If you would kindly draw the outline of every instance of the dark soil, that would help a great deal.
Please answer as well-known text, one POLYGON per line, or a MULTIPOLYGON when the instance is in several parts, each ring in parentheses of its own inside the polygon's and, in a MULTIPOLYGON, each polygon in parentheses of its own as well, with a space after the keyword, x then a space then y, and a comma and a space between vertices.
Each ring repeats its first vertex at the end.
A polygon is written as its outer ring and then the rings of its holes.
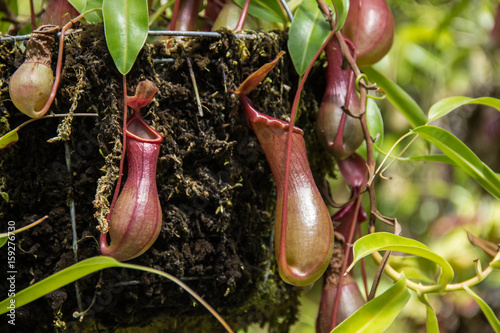
MULTIPOLYGON (((246 123, 237 98, 227 91, 237 87, 250 73, 275 57, 280 50, 286 50, 286 33, 255 34, 253 39, 238 40, 228 33, 222 38, 197 38, 175 44, 168 50, 163 41, 146 45, 127 78, 129 94, 133 95, 137 83, 145 79, 153 81, 160 89, 151 103, 142 113, 146 121, 164 136, 158 163, 157 182, 163 213, 163 226, 159 238, 147 252, 129 263, 156 268, 181 278, 219 312, 235 330, 253 323, 269 323, 272 332, 285 332, 296 319, 298 289, 283 283, 277 272, 272 241, 275 190, 270 170, 253 133, 246 123), (191 60, 203 109, 203 116, 199 115, 187 59, 191 60)), ((18 235, 16 241, 16 290, 21 290, 81 260, 99 255, 97 221, 94 215, 100 215, 115 186, 121 152, 121 125, 123 113, 122 76, 118 72, 107 50, 102 25, 87 25, 72 33, 66 39, 62 81, 51 112, 99 113, 99 117, 77 117, 65 120, 68 125, 60 131, 62 139, 51 143, 46 141, 58 135, 58 119, 45 119, 32 123, 21 130, 19 143, 0 151, 0 192, 8 193, 8 202, 0 197, 0 230, 7 231, 7 221, 14 221, 17 229, 47 214, 50 218, 38 226, 18 235), (71 202, 75 205, 77 252, 73 250, 73 235, 70 212, 71 202), (69 171, 65 156, 70 156, 71 163, 69 171)), ((16 327, 19 332, 47 332, 64 326, 70 331, 113 331, 120 327, 146 326, 167 332, 216 332, 224 331, 217 321, 178 286, 159 276, 132 270, 105 269, 59 289, 16 311, 16 327), (73 317, 74 312, 86 311, 81 321, 73 317)), ((258 111, 287 120, 296 81, 289 59, 285 57, 250 97, 258 111)), ((23 51, 11 41, 0 44, 0 136, 27 119, 9 100, 8 79, 24 60, 23 51)), ((310 92, 305 99, 298 125, 304 128, 309 148, 317 147, 312 131, 317 103, 310 92)), ((332 165, 331 159, 325 160, 320 152, 309 149, 315 172, 332 165)), ((0 300, 7 297, 6 283, 0 285, 0 300)), ((0 262, 7 263, 6 251, 4 247, 0 253, 0 262)), ((6 331, 6 320, 2 320, 0 331, 6 331)))

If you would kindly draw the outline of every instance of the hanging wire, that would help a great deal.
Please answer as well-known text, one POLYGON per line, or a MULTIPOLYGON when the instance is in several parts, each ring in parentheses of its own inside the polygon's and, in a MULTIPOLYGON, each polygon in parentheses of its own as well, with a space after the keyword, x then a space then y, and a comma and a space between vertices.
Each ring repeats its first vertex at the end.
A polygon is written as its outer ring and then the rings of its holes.
MULTIPOLYGON (((147 32, 149 36, 164 36, 187 37, 202 37, 221 38, 223 35, 217 32, 199 31, 182 31, 160 30, 151 30, 147 32)), ((0 42, 15 41, 21 41, 30 39, 31 33, 26 35, 1 37, 0 42)), ((234 37, 241 39, 254 39, 258 36, 251 34, 240 34, 236 33, 234 37)), ((60 32, 56 35, 60 36, 60 32)))
POLYGON ((294 18, 290 8, 289 7, 286 0, 279 0, 279 1, 281 5, 285 11, 287 15, 290 22, 291 23, 293 22, 293 18, 294 18))

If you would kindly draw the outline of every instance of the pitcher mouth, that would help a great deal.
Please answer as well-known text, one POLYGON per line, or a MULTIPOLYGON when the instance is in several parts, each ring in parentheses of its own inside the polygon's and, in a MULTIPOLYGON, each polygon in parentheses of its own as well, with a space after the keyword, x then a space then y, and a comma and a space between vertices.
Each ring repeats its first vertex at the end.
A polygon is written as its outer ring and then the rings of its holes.
POLYGON ((163 141, 163 137, 143 120, 143 119, 138 112, 134 112, 133 116, 131 118, 127 123, 126 135, 135 139, 142 142, 153 143, 160 143, 163 141))

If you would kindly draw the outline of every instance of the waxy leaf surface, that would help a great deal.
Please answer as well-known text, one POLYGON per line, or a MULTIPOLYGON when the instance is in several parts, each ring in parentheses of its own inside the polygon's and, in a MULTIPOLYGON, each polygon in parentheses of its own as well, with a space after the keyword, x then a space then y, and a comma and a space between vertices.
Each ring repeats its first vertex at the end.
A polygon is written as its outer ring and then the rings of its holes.
POLYGON ((148 9, 147 0, 124 0, 120 1, 112 0, 103 0, 102 10, 104 22, 106 41, 111 55, 120 73, 124 75, 128 73, 132 67, 136 59, 146 40, 148 32, 148 9))
POLYGON ((5 134, 4 136, 0 137, 0 149, 6 148, 7 147, 17 142, 19 139, 17 128, 5 134))
POLYGON ((331 31, 329 24, 325 20, 315 0, 304 0, 297 11, 289 32, 288 48, 292 61, 297 72, 301 75, 305 72, 308 66, 328 36, 331 31))
POLYGON ((349 333, 353 332, 360 333, 373 333, 384 332, 391 324, 408 302, 410 295, 405 282, 405 277, 403 273, 401 279, 382 294, 367 303, 358 310, 351 316, 337 326, 331 333, 349 333))
POLYGON ((415 240, 384 232, 379 232, 367 235, 359 239, 355 243, 353 249, 354 257, 353 262, 348 269, 348 271, 362 258, 374 252, 381 251, 397 251, 414 255, 427 259, 441 266, 441 274, 438 280, 439 285, 443 288, 452 281, 454 274, 452 267, 444 258, 433 252, 425 245, 415 240))
MULTIPOLYGON (((286 19, 284 15, 278 0, 252 0, 249 7, 248 12, 257 18, 262 19, 267 21, 276 22, 284 24, 286 23, 286 19)), ((234 0, 238 5, 243 8, 246 0, 234 0)))
POLYGON ((348 15, 350 1, 348 0, 332 0, 333 6, 334 4, 335 18, 335 23, 336 21, 335 29, 336 31, 340 30, 343 26, 347 17, 347 13, 348 15))
POLYGON ((85 19, 90 23, 95 23, 102 22, 103 18, 102 17, 102 6, 103 0, 68 0, 78 12, 82 14, 83 13, 91 10, 98 9, 89 13, 85 15, 85 19))

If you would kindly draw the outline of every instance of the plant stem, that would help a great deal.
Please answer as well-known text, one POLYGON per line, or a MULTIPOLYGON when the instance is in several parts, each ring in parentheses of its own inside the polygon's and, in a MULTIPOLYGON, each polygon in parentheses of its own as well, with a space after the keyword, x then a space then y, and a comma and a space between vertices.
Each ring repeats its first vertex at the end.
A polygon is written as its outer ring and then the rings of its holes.
POLYGON ((243 7, 240 17, 236 26, 234 29, 234 31, 241 31, 243 28, 246 18, 251 0, 246 0, 243 7))
MULTIPOLYGON (((122 131, 123 135, 122 148, 122 153, 120 161, 119 171, 117 183, 114 194, 106 220, 109 222, 120 191, 121 182, 123 171, 124 162, 127 143, 126 135, 125 135, 127 128, 127 116, 128 112, 127 101, 127 86, 126 75, 123 75, 123 96, 124 110, 122 131)), ((108 225, 106 225, 101 232, 106 234, 108 225)))
POLYGON ((55 98, 60 81, 61 78, 62 62, 64 47, 64 39, 66 30, 71 27, 74 23, 78 21, 91 11, 89 11, 81 14, 69 22, 63 27, 61 31, 59 48, 57 64, 54 83, 51 92, 47 101, 44 106, 40 111, 36 112, 37 115, 42 116, 48 111, 52 103, 55 98))
POLYGON ((178 16, 178 13, 180 5, 180 0, 175 0, 172 17, 170 23, 170 29, 172 30, 176 30, 176 28, 175 28, 178 16))
POLYGON ((33 0, 30 0, 30 14, 32 26, 32 32, 34 29, 35 31, 37 27, 36 24, 36 17, 34 9, 34 5, 33 0))

